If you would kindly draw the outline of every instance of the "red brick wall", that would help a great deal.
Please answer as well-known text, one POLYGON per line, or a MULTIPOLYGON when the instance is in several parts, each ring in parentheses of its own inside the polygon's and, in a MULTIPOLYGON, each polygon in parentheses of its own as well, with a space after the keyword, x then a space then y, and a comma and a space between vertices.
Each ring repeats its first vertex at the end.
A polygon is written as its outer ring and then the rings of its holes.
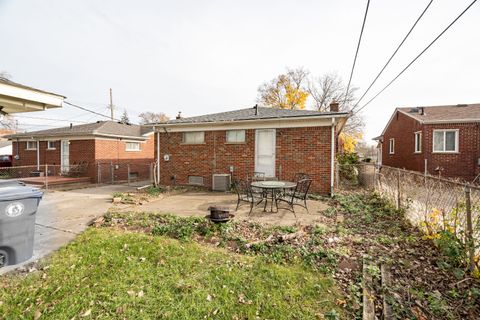
POLYGON ((424 172, 425 166, 425 159, 427 159, 427 169, 429 174, 438 175, 437 167, 442 167, 441 176, 451 178, 457 178, 471 182, 480 171, 477 160, 480 156, 480 137, 479 124, 475 123, 457 124, 429 124, 423 125, 409 116, 397 112, 384 134, 382 148, 382 162, 384 165, 422 172, 424 172), (433 153, 433 129, 459 129, 459 153, 433 153), (414 153, 415 142, 414 133, 418 131, 422 131, 422 153, 414 153), (395 138, 395 154, 389 154, 389 142, 390 138, 395 138))
POLYGON ((382 163, 388 166, 423 172, 424 168, 425 148, 425 134, 422 132, 422 153, 415 153, 415 132, 423 130, 422 124, 410 117, 403 114, 404 113, 397 112, 384 134, 382 149, 382 163), (389 154, 389 142, 391 138, 395 138, 395 154, 389 154))
POLYGON ((439 166, 441 169, 441 176, 455 178, 471 182, 476 176, 480 172, 480 168, 477 163, 480 153, 480 133, 479 128, 480 124, 472 123, 466 123, 462 124, 445 124, 425 125, 425 147, 427 151, 428 167, 429 173, 435 175, 439 172, 434 170, 439 166), (433 153, 433 129, 459 129, 459 153, 433 153))
MULTIPOLYGON (((95 140, 95 158, 98 164, 100 162, 101 178, 104 183, 112 181, 112 172, 114 176, 113 181, 126 181, 128 178, 128 168, 127 164, 129 165, 131 174, 136 173, 141 181, 150 179, 150 166, 154 161, 154 137, 152 134, 146 142, 140 144, 141 151, 126 151, 126 143, 122 140, 95 140)), ((98 173, 98 168, 95 177, 97 177, 98 173)))
MULTIPOLYGON (((183 133, 160 133, 161 159, 161 184, 175 184, 188 184, 188 176, 203 176, 206 187, 211 187, 212 173, 229 173, 229 167, 234 166, 233 176, 242 179, 253 174, 255 166, 255 130, 246 130, 246 142, 239 144, 226 144, 226 131, 205 131, 205 144, 194 145, 190 144, 182 144, 183 133), (165 153, 170 155, 170 161, 162 160, 165 153)), ((296 172, 304 172, 310 174, 313 180, 311 191, 325 193, 330 193, 330 127, 312 127, 308 128, 276 129, 276 174, 280 179, 291 180, 296 172)))
MULTIPOLYGON (((97 163, 108 163, 109 168, 111 163, 119 165, 119 169, 114 170, 118 180, 127 180, 127 168, 126 163, 130 164, 131 172, 138 172, 140 177, 149 178, 150 172, 149 166, 154 160, 154 139, 152 134, 145 143, 141 143, 141 151, 126 151, 125 142, 120 140, 97 140, 93 139, 85 140, 70 140, 70 165, 86 162, 89 164, 87 174, 95 183, 97 180, 97 163)), ((40 141, 40 164, 61 165, 60 156, 60 141, 55 141, 56 150, 47 150, 47 141, 40 141)), ((18 142, 20 160, 13 160, 13 166, 35 166, 37 163, 37 150, 26 150, 26 142, 18 142)), ((17 154, 17 142, 13 141, 13 155, 17 154)))
POLYGON ((281 178, 287 180, 293 180, 294 174, 298 172, 307 173, 313 181, 311 187, 313 191, 325 194, 330 193, 330 177, 331 149, 331 127, 310 127, 308 128, 290 128, 277 130, 277 150, 276 160, 277 174, 281 171, 281 178))

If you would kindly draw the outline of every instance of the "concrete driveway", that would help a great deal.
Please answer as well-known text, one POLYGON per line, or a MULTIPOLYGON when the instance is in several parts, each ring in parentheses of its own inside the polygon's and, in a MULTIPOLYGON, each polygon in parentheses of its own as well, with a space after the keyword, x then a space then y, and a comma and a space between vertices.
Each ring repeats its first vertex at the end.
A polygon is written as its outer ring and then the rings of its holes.
POLYGON ((0 274, 2 274, 39 259, 53 252, 73 240, 76 236, 87 228, 89 222, 99 216, 103 215, 109 208, 112 204, 111 200, 113 192, 127 192, 135 190, 134 186, 118 185, 96 187, 66 191, 53 191, 45 193, 44 197, 40 203, 37 213, 36 220, 34 254, 30 260, 18 265, 5 267, 0 269, 0 274))

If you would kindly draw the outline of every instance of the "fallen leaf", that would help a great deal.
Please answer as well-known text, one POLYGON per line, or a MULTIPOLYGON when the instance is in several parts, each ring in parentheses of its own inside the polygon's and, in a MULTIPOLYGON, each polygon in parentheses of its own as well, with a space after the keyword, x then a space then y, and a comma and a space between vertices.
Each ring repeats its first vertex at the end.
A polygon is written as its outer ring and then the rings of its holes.
POLYGON ((89 309, 88 310, 84 312, 81 316, 82 317, 87 317, 91 315, 91 311, 93 310, 89 309))
POLYGON ((206 300, 208 301, 212 301, 213 299, 213 298, 210 294, 208 295, 207 296, 206 300))
POLYGON ((40 318, 42 315, 42 313, 38 310, 36 310, 34 314, 34 320, 36 320, 40 319, 40 318))
POLYGON ((129 296, 134 296, 135 295, 135 291, 131 290, 128 290, 127 293, 129 296))
POLYGON ((144 295, 144 294, 143 290, 142 290, 138 292, 137 296, 139 297, 143 297, 144 295))

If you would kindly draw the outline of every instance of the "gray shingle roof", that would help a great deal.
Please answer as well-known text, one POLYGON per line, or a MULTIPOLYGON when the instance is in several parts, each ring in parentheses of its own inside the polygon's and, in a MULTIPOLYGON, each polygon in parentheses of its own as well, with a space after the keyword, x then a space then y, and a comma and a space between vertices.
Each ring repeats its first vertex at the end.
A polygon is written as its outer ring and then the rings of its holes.
POLYGON ((258 115, 255 114, 255 108, 249 108, 230 111, 193 117, 174 119, 167 122, 169 124, 194 123, 217 122, 237 121, 246 120, 254 120, 278 118, 288 118, 299 117, 318 116, 339 115, 348 114, 344 112, 321 112, 310 110, 301 110, 279 109, 262 107, 258 107, 258 115))
POLYGON ((125 124, 112 121, 98 121, 98 122, 86 124, 50 129, 5 136, 11 139, 29 137, 44 137, 67 136, 82 136, 87 135, 102 136, 113 136, 111 135, 127 138, 138 138, 145 139, 144 135, 154 130, 147 127, 143 127, 139 125, 125 124))
POLYGON ((458 105, 430 106, 426 107, 405 108, 398 108, 398 110, 409 115, 419 121, 424 122, 447 122, 476 121, 480 122, 480 104, 460 104, 458 105), (423 114, 421 114, 421 108, 423 108, 423 114))

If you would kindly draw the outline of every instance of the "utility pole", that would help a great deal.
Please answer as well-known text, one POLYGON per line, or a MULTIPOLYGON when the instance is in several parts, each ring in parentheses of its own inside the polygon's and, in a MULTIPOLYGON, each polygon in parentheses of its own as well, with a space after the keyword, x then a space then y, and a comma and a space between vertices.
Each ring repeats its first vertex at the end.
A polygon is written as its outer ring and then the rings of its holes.
POLYGON ((111 119, 113 122, 114 118, 114 108, 112 95, 112 91, 111 87, 109 91, 110 97, 110 102, 109 107, 111 114, 111 119))

